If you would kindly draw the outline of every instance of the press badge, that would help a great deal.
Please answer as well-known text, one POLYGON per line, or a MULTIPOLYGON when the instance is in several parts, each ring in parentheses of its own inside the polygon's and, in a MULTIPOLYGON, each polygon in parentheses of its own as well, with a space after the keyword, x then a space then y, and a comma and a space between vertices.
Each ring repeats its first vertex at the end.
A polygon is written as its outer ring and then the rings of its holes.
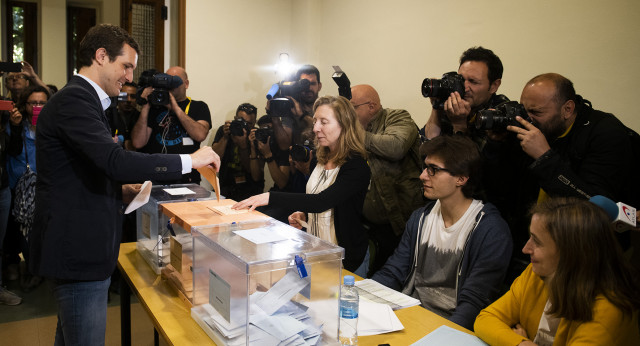
POLYGON ((189 137, 183 137, 182 140, 184 146, 187 146, 194 145, 194 141, 189 137))

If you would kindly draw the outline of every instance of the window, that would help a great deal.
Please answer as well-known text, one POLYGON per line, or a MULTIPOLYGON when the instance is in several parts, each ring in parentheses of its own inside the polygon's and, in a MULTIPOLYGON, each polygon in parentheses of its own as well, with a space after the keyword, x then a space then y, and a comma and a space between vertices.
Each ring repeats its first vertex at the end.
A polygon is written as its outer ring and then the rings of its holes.
POLYGON ((96 10, 92 8, 86 8, 67 6, 67 75, 69 80, 77 71, 77 54, 79 47, 81 41, 90 28, 96 25, 96 10))
POLYGON ((7 45, 6 49, 7 53, 7 61, 14 62, 26 61, 30 63, 36 71, 38 70, 37 29, 37 3, 14 1, 7 1, 6 21, 7 45))

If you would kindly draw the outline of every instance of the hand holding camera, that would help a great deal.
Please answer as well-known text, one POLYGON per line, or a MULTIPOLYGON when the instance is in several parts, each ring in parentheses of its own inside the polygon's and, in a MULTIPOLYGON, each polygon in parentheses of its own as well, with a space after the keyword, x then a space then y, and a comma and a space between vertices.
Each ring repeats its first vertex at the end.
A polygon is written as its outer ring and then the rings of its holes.
POLYGON ((17 108, 13 108, 10 112, 10 123, 15 126, 19 126, 21 124, 23 116, 17 108))
POLYGON ((454 127, 454 131, 457 128, 462 128, 466 129, 467 125, 467 120, 468 116, 471 112, 471 104, 467 101, 462 98, 458 91, 454 91, 444 103, 444 109, 446 112, 449 119, 454 127))
POLYGON ((549 150, 551 149, 543 133, 531 123, 520 116, 516 116, 515 119, 521 126, 515 126, 511 125, 507 126, 506 130, 516 133, 521 145, 523 151, 534 159, 537 159, 549 150))

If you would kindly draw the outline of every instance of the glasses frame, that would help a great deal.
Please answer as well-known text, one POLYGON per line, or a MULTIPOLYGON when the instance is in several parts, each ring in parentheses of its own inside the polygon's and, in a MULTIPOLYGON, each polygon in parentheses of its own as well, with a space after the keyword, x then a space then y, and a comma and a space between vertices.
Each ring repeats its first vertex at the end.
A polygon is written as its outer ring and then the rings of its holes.
POLYGON ((446 172, 453 176, 457 175, 452 171, 446 168, 440 167, 436 165, 432 164, 423 164, 423 173, 426 169, 428 175, 432 177, 436 175, 437 173, 441 171, 446 172))
POLYGON ((354 109, 357 109, 357 107, 362 106, 368 104, 372 103, 370 102, 372 101, 368 101, 357 105, 353 105, 354 109))
POLYGON ((29 102, 25 102, 25 104, 33 107, 36 106, 42 106, 46 105, 47 101, 33 101, 29 102))

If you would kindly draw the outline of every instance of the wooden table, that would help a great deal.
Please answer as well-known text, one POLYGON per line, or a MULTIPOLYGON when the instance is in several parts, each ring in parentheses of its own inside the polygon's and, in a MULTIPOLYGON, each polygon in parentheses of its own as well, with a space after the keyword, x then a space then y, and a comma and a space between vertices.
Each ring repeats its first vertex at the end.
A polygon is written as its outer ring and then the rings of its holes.
MULTIPOLYGON (((121 301, 122 345, 129 346, 131 342, 130 333, 130 313, 127 288, 131 289, 149 315, 156 330, 171 345, 216 345, 212 341, 191 317, 191 313, 174 290, 153 271, 141 256, 137 252, 135 243, 126 243, 121 245, 118 261, 118 267, 122 274, 124 280, 121 295, 121 301)), ((387 343, 391 345, 408 345, 420 339, 430 332, 443 325, 472 334, 472 332, 441 317, 419 306, 396 310, 396 314, 405 328, 400 331, 380 335, 359 337, 359 345, 377 345, 387 343)), ((351 274, 345 270, 343 274, 351 274)))

